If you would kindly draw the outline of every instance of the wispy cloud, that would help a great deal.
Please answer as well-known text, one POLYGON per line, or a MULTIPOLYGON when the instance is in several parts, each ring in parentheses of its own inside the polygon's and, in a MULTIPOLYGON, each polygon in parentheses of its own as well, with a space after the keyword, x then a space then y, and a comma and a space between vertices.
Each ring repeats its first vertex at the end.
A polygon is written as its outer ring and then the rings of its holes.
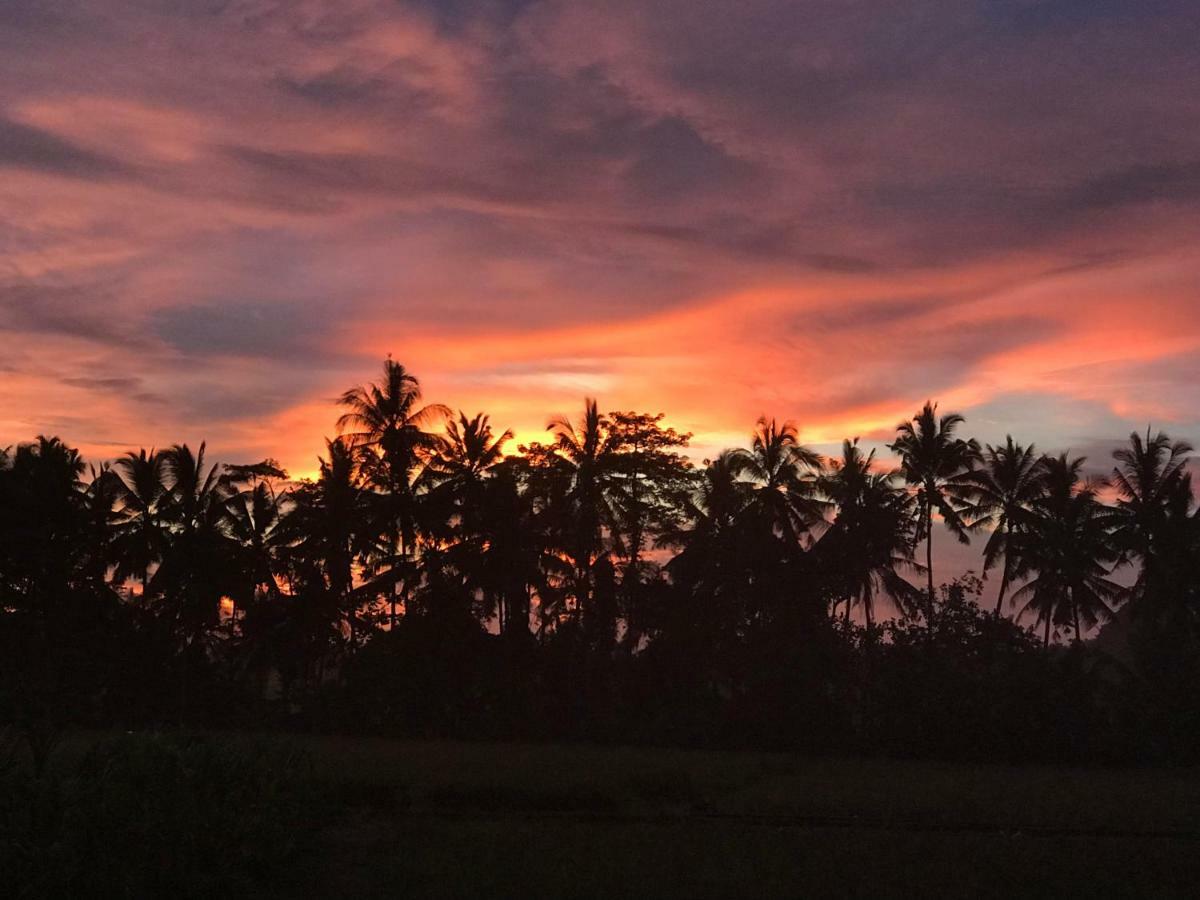
POLYGON ((1022 430, 1062 447, 1152 418, 1186 434, 1200 425, 1194 366, 1200 225, 1200 77, 1194 47, 1200 13, 1190 1, 961 4, 948 0, 792 4, 783 0, 626 2, 314 0, 189 3, 131 0, 61 4, 12 0, 0 6, 0 346, 6 389, 0 396, 0 444, 52 429, 93 449, 207 436, 218 453, 275 457, 310 470, 339 389, 370 376, 386 351, 418 370, 436 398, 469 409, 485 408, 526 435, 593 392, 609 407, 663 409, 706 442, 742 432, 761 411, 798 419, 812 440, 883 434, 929 395, 964 409, 987 438, 1022 430))

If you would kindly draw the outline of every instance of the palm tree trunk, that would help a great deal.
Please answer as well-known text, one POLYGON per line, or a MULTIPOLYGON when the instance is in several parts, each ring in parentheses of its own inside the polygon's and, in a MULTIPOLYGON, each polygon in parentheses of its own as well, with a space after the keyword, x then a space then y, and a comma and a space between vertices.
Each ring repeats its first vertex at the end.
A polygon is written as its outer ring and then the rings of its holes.
POLYGON ((1079 604, 1072 602, 1073 612, 1075 635, 1075 639, 1076 643, 1081 644, 1082 642, 1080 625, 1079 610, 1079 604))
POLYGON ((844 623, 848 631, 851 621, 851 617, 852 597, 847 594, 846 601, 846 607, 844 615, 844 623))
MULTIPOLYGON (((398 584, 394 584, 392 589, 390 601, 390 609, 389 630, 394 630, 397 623, 397 590, 398 584)), ((402 563, 406 561, 405 554, 405 542, 402 530, 397 532, 397 540, 399 555, 402 563)))
POLYGON ((928 618, 931 622, 933 616, 935 597, 932 549, 932 504, 927 504, 925 512, 926 540, 927 573, 928 579, 928 618))
POLYGON ((1047 612, 1044 637, 1044 647, 1048 647, 1050 636, 1051 615, 1047 612))
POLYGON ((1008 585, 1009 581, 1009 559, 1006 552, 999 593, 995 610, 996 617, 1000 617, 1002 613, 1002 606, 1008 585))

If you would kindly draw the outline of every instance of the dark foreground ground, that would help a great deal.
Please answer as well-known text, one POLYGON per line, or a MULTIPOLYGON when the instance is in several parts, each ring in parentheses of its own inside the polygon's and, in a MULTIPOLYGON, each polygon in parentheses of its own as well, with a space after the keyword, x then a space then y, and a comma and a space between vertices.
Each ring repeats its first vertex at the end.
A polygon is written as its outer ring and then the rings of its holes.
MULTIPOLYGON (((287 754, 304 759, 317 816, 308 819, 311 833, 288 858, 285 878, 276 874, 253 892, 311 896, 795 897, 806 896, 1197 896, 1200 892, 1200 774, 1194 770, 1077 770, 807 758, 775 754, 288 737, 287 754)), ((233 822, 252 818, 262 801, 240 802, 233 822)), ((84 743, 79 738, 58 757, 64 767, 84 743)))
POLYGON ((330 865, 322 868, 330 890, 385 895, 404 885, 418 895, 533 894, 556 896, 686 896, 691 897, 853 895, 1060 896, 1088 892, 1103 896, 1200 895, 1200 778, 1195 771, 1147 772, 986 767, 886 761, 810 760, 786 755, 591 748, 318 741, 312 746, 361 800, 329 833, 330 865))

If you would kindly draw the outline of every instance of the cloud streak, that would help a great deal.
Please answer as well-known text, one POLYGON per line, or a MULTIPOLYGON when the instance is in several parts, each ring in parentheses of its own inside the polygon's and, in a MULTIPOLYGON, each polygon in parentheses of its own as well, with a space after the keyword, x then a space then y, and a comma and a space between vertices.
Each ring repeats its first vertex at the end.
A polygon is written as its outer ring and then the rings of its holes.
POLYGON ((609 407, 665 409, 707 449, 743 433, 760 411, 797 419, 811 440, 881 435, 929 395, 965 410, 989 440, 1011 430, 1062 447, 1151 419, 1196 437, 1200 406, 1193 389, 1200 226, 1200 75, 1193 58, 1200 11, 1186 2, 955 3, 945 0, 790 3, 774 0, 583 4, 570 2, 397 3, 378 0, 188 3, 147 0, 50 4, 13 0, 0 10, 0 334, 7 388, 0 400, 0 442, 51 430, 94 450, 205 437, 225 456, 274 456, 307 472, 334 417, 328 400, 391 352, 420 373, 436 398, 472 410, 483 407, 527 437, 593 392, 609 407))

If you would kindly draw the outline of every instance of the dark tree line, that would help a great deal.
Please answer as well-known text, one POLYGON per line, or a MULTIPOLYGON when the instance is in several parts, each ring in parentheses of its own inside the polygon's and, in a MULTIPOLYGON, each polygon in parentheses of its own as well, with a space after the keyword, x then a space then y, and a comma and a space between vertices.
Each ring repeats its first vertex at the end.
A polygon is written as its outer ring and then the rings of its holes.
POLYGON ((94 468, 58 439, 41 437, 0 454, 0 715, 21 727, 40 754, 64 725, 277 725, 373 732, 755 744, 1018 758, 1189 758, 1196 753, 1200 711, 1200 520, 1187 467, 1191 446, 1148 431, 1115 452, 1108 478, 1087 478, 1082 458, 1043 455, 1012 440, 988 447, 961 436, 963 418, 928 405, 898 429, 887 461, 846 440, 838 458, 826 459, 801 444, 793 424, 760 418, 749 448, 729 450, 697 467, 685 456, 690 436, 664 425, 663 416, 601 409, 589 399, 579 420, 554 419, 545 442, 519 446, 487 419, 424 403, 417 378, 389 359, 381 380, 342 394, 337 438, 327 441, 316 479, 292 482, 274 461, 220 466, 186 445, 139 451, 94 468), (981 580, 969 576, 938 588, 935 547, 941 535, 982 545, 981 580))

